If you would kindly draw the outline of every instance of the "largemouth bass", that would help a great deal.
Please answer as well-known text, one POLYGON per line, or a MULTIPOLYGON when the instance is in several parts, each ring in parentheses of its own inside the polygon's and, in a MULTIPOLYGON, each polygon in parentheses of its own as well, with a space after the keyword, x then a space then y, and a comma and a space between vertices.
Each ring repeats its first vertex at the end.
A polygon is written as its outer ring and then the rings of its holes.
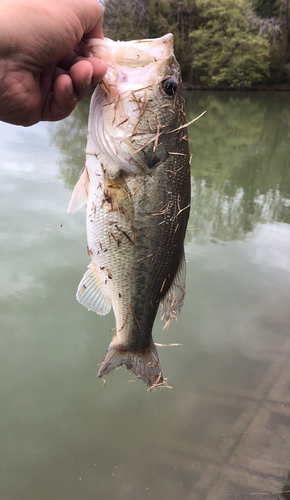
POLYGON ((88 252, 92 259, 77 291, 77 300, 84 306, 103 316, 113 307, 116 320, 116 332, 108 348, 99 370, 99 378, 123 364, 150 387, 164 383, 157 350, 152 338, 152 328, 158 308, 161 303, 161 318, 167 324, 178 315, 183 305, 185 292, 185 271, 184 240, 190 209, 190 178, 189 153, 184 104, 182 95, 180 69, 173 52, 173 35, 169 34, 157 39, 117 42, 106 39, 91 39, 86 42, 86 54, 104 58, 108 63, 108 70, 101 84, 95 91, 91 100, 86 151, 86 165, 72 195, 68 210, 70 214, 87 202, 87 228, 88 252))

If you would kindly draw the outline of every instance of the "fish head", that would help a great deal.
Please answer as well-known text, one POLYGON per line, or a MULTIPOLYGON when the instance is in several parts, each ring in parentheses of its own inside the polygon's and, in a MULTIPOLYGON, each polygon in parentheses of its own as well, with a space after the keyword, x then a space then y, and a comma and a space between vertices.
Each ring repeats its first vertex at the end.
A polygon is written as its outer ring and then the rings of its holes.
POLYGON ((184 103, 182 96, 180 67, 174 55, 173 48, 173 34, 168 34, 160 38, 122 42, 117 42, 107 39, 88 39, 85 45, 86 55, 93 55, 106 60, 108 67, 107 72, 101 83, 92 96, 89 121, 87 151, 91 155, 98 155, 107 176, 112 177, 119 175, 121 170, 133 174, 148 173, 157 165, 166 160, 170 148, 175 137, 170 133, 185 123, 184 103))

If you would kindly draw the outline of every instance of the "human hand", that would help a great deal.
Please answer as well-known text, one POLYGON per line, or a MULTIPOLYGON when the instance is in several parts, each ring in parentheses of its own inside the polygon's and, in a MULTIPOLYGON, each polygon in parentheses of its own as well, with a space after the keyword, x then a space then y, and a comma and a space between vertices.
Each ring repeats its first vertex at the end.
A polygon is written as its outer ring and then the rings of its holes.
POLYGON ((84 58, 78 45, 82 38, 103 38, 102 23, 102 10, 100 4, 95 0, 25 0, 1 0, 0 35, 0 120, 17 125, 29 126, 41 120, 56 121, 67 117, 73 110, 78 102, 86 96, 91 87, 96 86, 106 72, 107 66, 105 61, 94 57, 84 58))

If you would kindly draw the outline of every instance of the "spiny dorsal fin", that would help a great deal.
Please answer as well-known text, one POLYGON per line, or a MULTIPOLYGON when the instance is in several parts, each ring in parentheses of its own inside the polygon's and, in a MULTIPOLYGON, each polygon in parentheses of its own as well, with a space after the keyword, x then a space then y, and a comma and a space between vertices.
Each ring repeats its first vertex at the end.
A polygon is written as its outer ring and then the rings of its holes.
POLYGON ((87 203, 88 198, 89 186, 89 177, 88 172, 86 167, 85 167, 82 173, 80 178, 74 188, 68 208, 68 214, 70 214, 74 212, 80 208, 86 203, 87 203))
POLYGON ((171 285, 171 286, 166 295, 161 302, 161 320, 167 323, 178 316, 182 308, 184 302, 185 292, 186 266, 185 257, 183 253, 177 272, 171 285))
POLYGON ((101 315, 105 315, 108 314, 111 308, 111 303, 105 294, 100 283, 96 268, 93 262, 91 262, 79 285, 76 297, 79 302, 85 307, 101 315))

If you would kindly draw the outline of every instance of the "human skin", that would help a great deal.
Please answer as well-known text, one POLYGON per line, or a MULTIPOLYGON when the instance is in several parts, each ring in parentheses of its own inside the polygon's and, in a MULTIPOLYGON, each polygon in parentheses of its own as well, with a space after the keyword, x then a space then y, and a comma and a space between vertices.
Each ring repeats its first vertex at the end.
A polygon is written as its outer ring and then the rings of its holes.
POLYGON ((93 57, 89 58, 81 57, 81 50, 79 44, 83 37, 90 38, 103 38, 102 21, 102 8, 96 0, 40 0, 1 0, 0 33, 0 120, 17 125, 30 126, 41 120, 56 121, 67 117, 73 110, 78 102, 84 98, 92 87, 96 86, 105 74, 107 68, 106 61, 93 57))

